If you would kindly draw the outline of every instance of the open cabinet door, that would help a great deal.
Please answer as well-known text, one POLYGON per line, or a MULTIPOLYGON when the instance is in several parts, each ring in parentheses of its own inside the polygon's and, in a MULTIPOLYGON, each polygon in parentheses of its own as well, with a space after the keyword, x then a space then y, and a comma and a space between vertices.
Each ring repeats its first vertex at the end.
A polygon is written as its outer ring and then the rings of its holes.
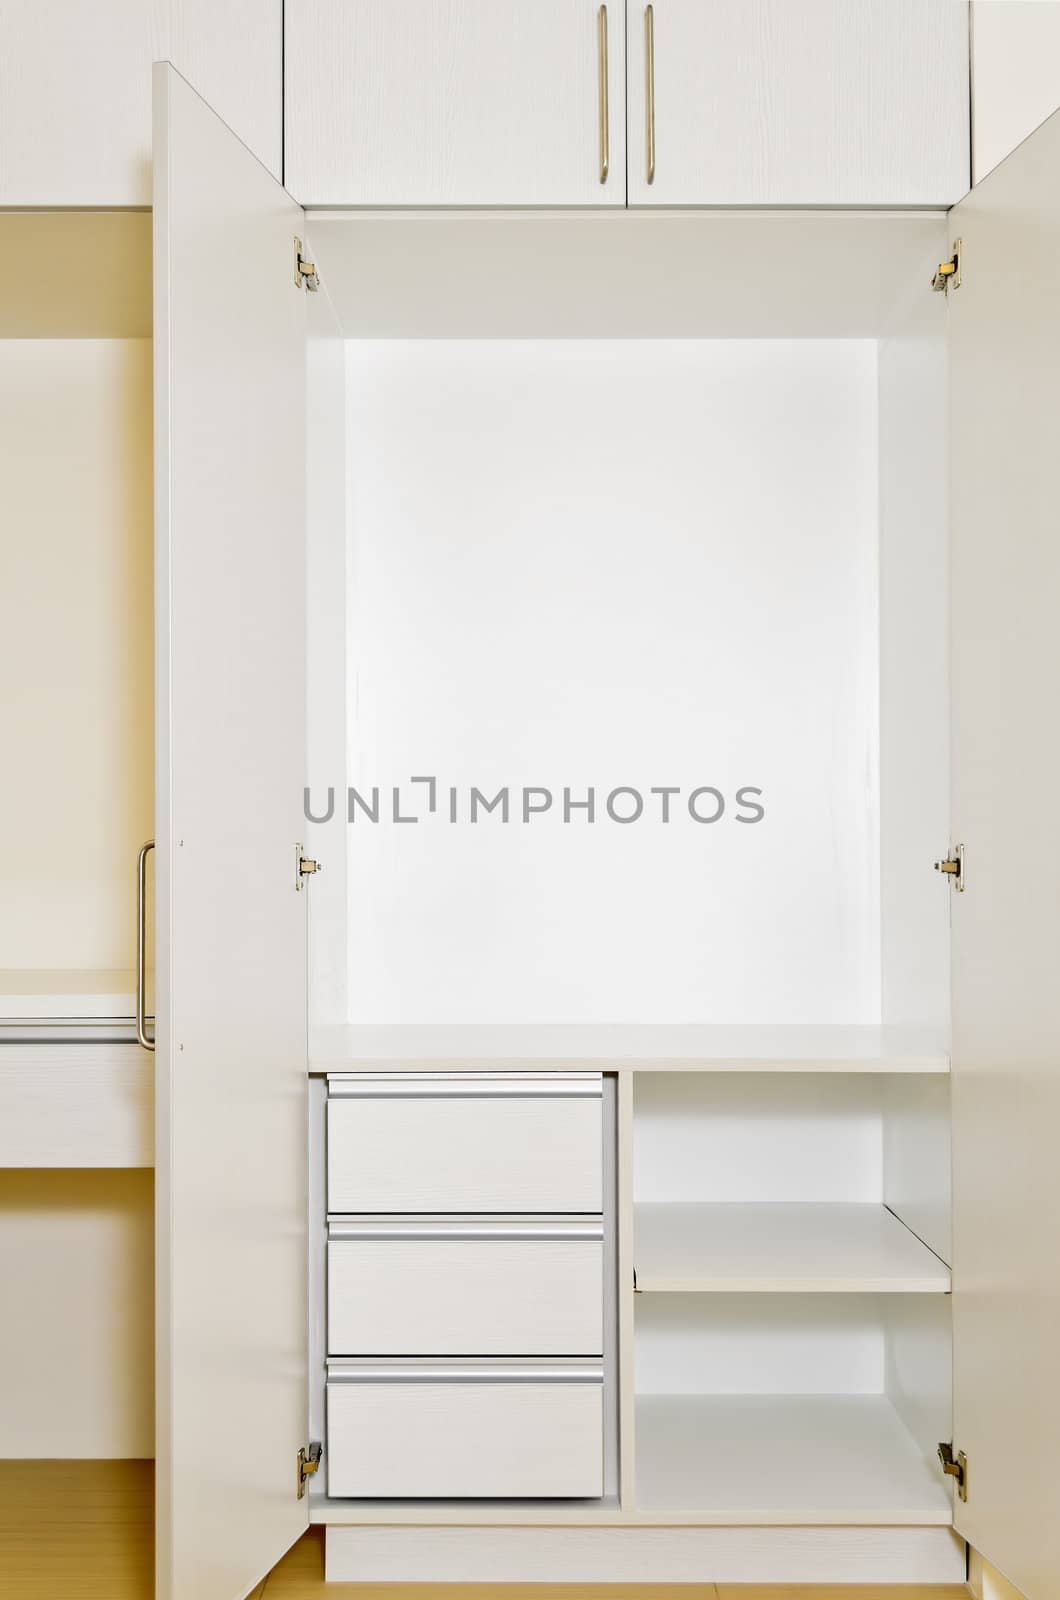
POLYGON ((295 865, 305 767, 305 291, 295 283, 295 236, 302 236, 303 213, 171 66, 161 64, 154 76, 154 311, 156 476, 157 1196, 157 1600, 240 1600, 307 1526, 307 1502, 297 1496, 297 1452, 306 1441, 306 900, 295 865))
POLYGON ((1054 1468, 1060 1441, 1060 1152, 1060 852, 1056 845, 1060 758, 1056 708, 1060 669, 1060 114, 1028 139, 951 213, 952 239, 961 238, 961 286, 948 291, 951 368, 951 618, 953 842, 965 847, 964 892, 952 894, 953 1020, 955 1447, 968 1456, 967 1500, 955 1499, 955 1526, 1030 1600, 1060 1597, 1060 1500, 1054 1468))

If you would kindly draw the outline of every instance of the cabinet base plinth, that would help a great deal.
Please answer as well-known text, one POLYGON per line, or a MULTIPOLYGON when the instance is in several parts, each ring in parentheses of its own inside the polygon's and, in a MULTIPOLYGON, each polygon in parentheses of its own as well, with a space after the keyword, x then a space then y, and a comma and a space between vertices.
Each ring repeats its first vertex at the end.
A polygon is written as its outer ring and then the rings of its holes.
POLYGON ((480 1583, 663 1583, 965 1583, 966 1543, 948 1528, 869 1528, 614 1527, 608 1528, 427 1527, 412 1525, 326 1527, 326 1578, 327 1582, 480 1583))

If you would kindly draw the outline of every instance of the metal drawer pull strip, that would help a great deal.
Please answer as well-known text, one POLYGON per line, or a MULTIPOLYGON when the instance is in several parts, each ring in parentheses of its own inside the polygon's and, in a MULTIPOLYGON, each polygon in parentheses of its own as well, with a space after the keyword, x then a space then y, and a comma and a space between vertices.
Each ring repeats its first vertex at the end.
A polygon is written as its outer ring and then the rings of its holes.
POLYGON ((440 1074, 329 1074, 329 1095, 333 1098, 458 1098, 481 1099, 539 1098, 602 1098, 602 1075, 598 1073, 563 1074, 494 1074, 483 1072, 440 1074))
POLYGON ((555 1364, 519 1362, 445 1361, 361 1361, 331 1359, 327 1361, 328 1383, 560 1383, 603 1384, 603 1362, 598 1358, 581 1363, 568 1361, 555 1364))
POLYGON ((425 1240, 503 1240, 602 1241, 604 1234, 602 1219, 583 1218, 534 1220, 518 1218, 412 1218, 391 1219, 338 1217, 328 1221, 328 1240, 389 1240, 402 1241, 425 1240))

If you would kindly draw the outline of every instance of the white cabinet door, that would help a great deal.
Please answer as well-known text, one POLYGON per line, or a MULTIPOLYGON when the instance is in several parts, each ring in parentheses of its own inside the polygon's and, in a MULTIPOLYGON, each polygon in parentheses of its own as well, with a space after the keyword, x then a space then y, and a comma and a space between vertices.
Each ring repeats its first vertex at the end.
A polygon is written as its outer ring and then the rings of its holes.
POLYGON ((76 0, 4 0, 0 8, 0 206, 131 206, 151 203, 151 65, 156 60, 170 60, 278 179, 282 171, 282 0, 76 0))
POLYGON ((978 182, 1060 106, 1060 0, 972 0, 973 180, 978 182))
POLYGON ((422 0, 286 0, 285 17, 286 185, 303 204, 355 206, 620 206, 625 204, 624 82, 624 6, 615 0, 422 0))
POLYGON ((968 7, 957 0, 652 0, 627 0, 629 199, 630 205, 941 205, 960 199, 969 186, 968 7), (654 103, 654 179, 649 181, 649 133, 654 103))
POLYGON ((154 225, 157 955, 157 1354, 157 1600, 229 1600, 247 1593, 307 1525, 306 1501, 296 1498, 297 1451, 305 1442, 307 1408, 306 1295, 307 1183, 306 899, 295 883, 305 757, 305 291, 294 282, 294 237, 302 234, 304 214, 180 76, 164 63, 155 69, 155 196, 154 225))
POLYGON ((967 1501, 955 1500, 956 1527, 1031 1600, 1056 1600, 1060 1593, 1060 1520, 1053 1466, 1060 1430, 1056 1353, 1060 1282, 1060 1163, 1056 1154, 1060 1115, 1060 855, 1056 850, 1055 800, 1060 780, 1060 748, 1054 735, 1060 601, 1056 396, 1060 381, 1060 326, 1054 296, 1060 273, 1060 113, 1019 146, 951 215, 952 236, 962 238, 962 284, 947 297, 951 356, 951 623, 953 842, 966 846, 966 888, 952 895, 954 1206, 954 1444, 970 1462, 967 1501))

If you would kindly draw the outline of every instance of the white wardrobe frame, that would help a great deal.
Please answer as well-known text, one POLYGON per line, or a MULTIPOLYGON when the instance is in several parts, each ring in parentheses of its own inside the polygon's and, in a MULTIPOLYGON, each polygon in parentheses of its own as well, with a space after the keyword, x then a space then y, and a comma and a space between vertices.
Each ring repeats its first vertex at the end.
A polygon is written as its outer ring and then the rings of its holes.
MULTIPOLYGON (((156 67, 155 189, 156 515, 158 546, 158 1322, 159 1600, 233 1600, 247 1593, 310 1519, 309 1498, 298 1498, 298 1452, 307 1446, 305 1069, 408 1063, 409 1042, 336 1036, 306 1051, 301 877, 306 446, 306 303, 294 240, 306 238, 306 218, 170 67, 156 67)), ((1060 891, 1045 802, 1027 807, 1020 786, 1046 797, 1057 773, 1052 741, 1041 737, 1051 698, 1051 637, 1060 568, 1052 527, 1055 474, 1049 398, 1060 359, 1060 333, 1048 314, 1056 267, 1060 120, 1054 118, 912 251, 900 291, 943 315, 927 280, 961 234, 963 285, 948 292, 954 576, 952 749, 957 840, 923 836, 917 894, 947 894, 930 870, 950 842, 967 845, 968 891, 954 898, 953 1080, 956 1142, 956 1444, 971 1461, 970 1497, 954 1504, 954 1525, 1033 1600, 1055 1600, 1060 1566, 1049 1466, 1060 1422, 1051 1358, 1052 1319, 1041 1309, 1056 1293, 1052 1224, 1060 1199, 1051 1129, 1060 1110, 1060 1016, 1050 969, 1060 891)), ((405 1514, 329 1531, 329 1576, 465 1578, 856 1580, 964 1569, 960 1540, 945 1529, 691 1527, 675 1516, 657 1527, 571 1526, 541 1518, 457 1516, 445 1529, 405 1514)), ((804 219, 748 219, 745 240, 772 245, 749 276, 738 252, 717 251, 713 262, 735 305, 759 314, 764 287, 798 281, 806 309, 850 295, 851 319, 889 283, 895 262, 847 218, 829 214, 810 233, 804 219), (778 247, 812 237, 813 272, 778 247)), ((619 1073, 619 1117, 629 1139, 629 1071, 668 1054, 699 1070, 718 1065, 718 1042, 700 1039, 668 1053, 657 1038, 558 1052, 619 1073)), ((820 1063, 922 1059, 925 1034, 860 1038, 800 1053, 820 1063)), ((321 219, 312 226, 332 296, 362 303, 372 279, 342 252, 321 219)), ((541 263, 541 308, 555 334, 573 297, 570 257, 541 263)), ((936 1034, 940 1019, 915 1005, 917 961, 892 968, 906 974, 884 1018, 936 1034)), ((619 260, 622 305, 658 306, 635 244, 619 260)), ((667 296, 670 309, 708 305, 695 255, 669 254, 688 294, 667 296)), ((373 316, 401 315, 401 272, 379 273, 373 316)), ((473 1064, 475 1050, 434 1038, 416 1058, 473 1064)), ((541 1040, 501 1050, 491 1039, 482 1055, 542 1064, 541 1040)), ((937 411, 916 435, 942 451, 937 411)), ((662 217, 626 225, 664 230, 681 224, 662 217)), ((619 1281, 631 1265, 620 1222, 619 1281)), ((944 628, 945 594, 925 598, 944 628)), ((755 1044, 719 1058, 764 1059, 755 1044)), ((445 293, 444 247, 434 276, 445 293)))

